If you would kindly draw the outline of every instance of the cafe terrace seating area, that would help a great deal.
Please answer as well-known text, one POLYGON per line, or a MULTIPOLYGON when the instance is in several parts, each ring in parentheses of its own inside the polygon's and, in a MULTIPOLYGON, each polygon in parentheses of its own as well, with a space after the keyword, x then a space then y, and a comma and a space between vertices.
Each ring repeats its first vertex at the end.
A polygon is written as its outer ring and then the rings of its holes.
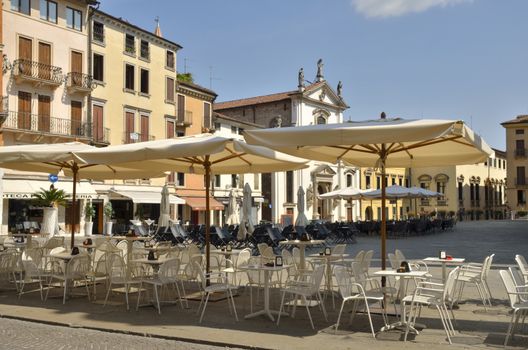
MULTIPOLYGON (((525 347, 528 342, 526 319, 528 312, 528 265, 523 255, 512 253, 510 266, 494 268, 492 253, 482 261, 465 261, 464 257, 452 257, 441 251, 438 256, 410 260, 399 250, 389 252, 386 271, 379 268, 379 261, 373 259, 374 252, 348 248, 337 235, 327 233, 337 227, 316 224, 302 232, 264 226, 249 243, 238 242, 228 230, 214 228, 209 264, 210 272, 205 269, 207 259, 200 231, 188 231, 176 224, 152 236, 136 234, 88 237, 76 240, 73 249, 64 237, 21 233, 2 237, 0 243, 1 306, 4 316, 18 308, 19 317, 38 315, 55 319, 60 323, 104 323, 106 327, 119 329, 124 324, 131 329, 151 327, 152 334, 175 328, 178 337, 192 337, 200 329, 222 327, 223 335, 218 335, 218 343, 228 343, 229 335, 239 337, 241 332, 252 332, 250 338, 239 341, 248 346, 268 337, 270 342, 259 346, 275 348, 283 335, 297 339, 314 337, 312 345, 332 338, 337 348, 349 341, 406 341, 410 344, 451 344, 463 346, 500 346, 525 347)), ((342 224, 343 236, 361 234, 361 229, 342 224)))

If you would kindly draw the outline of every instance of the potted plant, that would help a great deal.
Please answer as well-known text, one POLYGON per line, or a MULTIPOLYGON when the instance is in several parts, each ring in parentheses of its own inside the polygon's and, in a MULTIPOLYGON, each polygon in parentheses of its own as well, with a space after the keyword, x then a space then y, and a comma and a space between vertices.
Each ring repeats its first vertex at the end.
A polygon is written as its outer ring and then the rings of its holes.
POLYGON ((58 227, 58 207, 60 206, 67 207, 69 195, 63 190, 54 188, 52 184, 49 190, 42 189, 34 194, 33 195, 33 201, 36 206, 43 207, 43 220, 40 232, 46 234, 55 234, 58 227))
POLYGON ((95 215, 95 209, 91 202, 87 202, 84 210, 85 218, 85 226, 84 228, 85 236, 89 236, 92 234, 93 230, 93 222, 92 220, 95 215))
POLYGON ((113 215, 114 215, 114 211, 111 202, 107 202, 104 207, 103 210, 104 215, 106 219, 105 228, 105 234, 110 235, 111 235, 112 231, 113 221, 111 220, 113 215))

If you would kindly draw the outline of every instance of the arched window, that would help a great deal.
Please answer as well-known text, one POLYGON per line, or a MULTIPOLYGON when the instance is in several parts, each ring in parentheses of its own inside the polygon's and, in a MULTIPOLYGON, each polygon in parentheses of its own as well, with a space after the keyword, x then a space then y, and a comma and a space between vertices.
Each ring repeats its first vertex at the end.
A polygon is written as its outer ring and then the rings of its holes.
POLYGON ((432 180, 432 177, 429 175, 424 174, 424 175, 419 176, 418 179, 421 188, 428 189, 430 188, 430 184, 432 180))
POLYGON ((327 124, 327 121, 325 117, 320 115, 320 116, 317 117, 316 123, 319 124, 327 124))
POLYGON ((346 177, 346 185, 347 187, 351 187, 352 185, 352 178, 353 180, 352 174, 347 174, 346 177))

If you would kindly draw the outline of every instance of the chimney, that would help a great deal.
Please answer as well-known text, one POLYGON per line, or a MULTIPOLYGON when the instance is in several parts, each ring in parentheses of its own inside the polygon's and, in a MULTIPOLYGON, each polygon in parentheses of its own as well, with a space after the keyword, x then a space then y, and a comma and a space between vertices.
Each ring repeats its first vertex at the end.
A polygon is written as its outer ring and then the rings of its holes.
POLYGON ((159 37, 162 37, 162 35, 159 23, 159 17, 158 18, 157 16, 155 20, 157 24, 156 23, 156 27, 154 33, 154 34, 159 37))

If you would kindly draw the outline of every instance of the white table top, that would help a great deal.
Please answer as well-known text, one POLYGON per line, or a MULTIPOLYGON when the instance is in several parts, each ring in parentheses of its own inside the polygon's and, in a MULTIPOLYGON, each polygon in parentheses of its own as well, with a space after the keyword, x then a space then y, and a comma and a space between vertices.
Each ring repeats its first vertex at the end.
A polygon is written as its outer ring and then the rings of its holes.
POLYGON ((465 262, 465 258, 455 258, 447 259, 449 258, 443 259, 436 257, 428 257, 422 260, 425 261, 432 262, 451 263, 461 263, 465 262))
POLYGON ((239 269, 248 270, 260 270, 265 271, 263 270, 274 271, 279 271, 290 267, 290 265, 275 266, 257 265, 242 265, 244 266, 240 266, 239 269))
POLYGON ((425 271, 420 271, 402 272, 398 272, 395 270, 390 269, 392 270, 384 270, 376 271, 374 274, 378 276, 392 276, 413 277, 422 277, 424 276, 429 272, 425 271))
POLYGON ((162 259, 150 260, 146 258, 142 258, 144 259, 137 259, 131 260, 131 262, 138 263, 148 264, 153 265, 160 265, 167 261, 167 259, 162 259))
POLYGON ((231 251, 224 250, 226 251, 218 250, 211 250, 210 253, 213 254, 231 255, 237 255, 243 250, 237 249, 234 249, 231 251))
POLYGON ((324 255, 316 254, 313 254, 309 255, 310 258, 319 259, 336 260, 347 257, 350 255, 348 254, 337 255, 333 254, 329 255, 322 254, 324 255))
POLYGON ((280 241, 279 244, 282 245, 296 245, 300 246, 305 245, 317 245, 322 244, 325 242, 322 240, 311 240, 307 241, 295 240, 289 240, 285 241, 280 241))
MULTIPOLYGON (((54 258, 56 258, 64 260, 70 260, 79 255, 80 254, 73 255, 69 252, 67 251, 59 253, 46 255, 46 256, 54 258)), ((84 255, 86 255, 85 253, 84 255)))

